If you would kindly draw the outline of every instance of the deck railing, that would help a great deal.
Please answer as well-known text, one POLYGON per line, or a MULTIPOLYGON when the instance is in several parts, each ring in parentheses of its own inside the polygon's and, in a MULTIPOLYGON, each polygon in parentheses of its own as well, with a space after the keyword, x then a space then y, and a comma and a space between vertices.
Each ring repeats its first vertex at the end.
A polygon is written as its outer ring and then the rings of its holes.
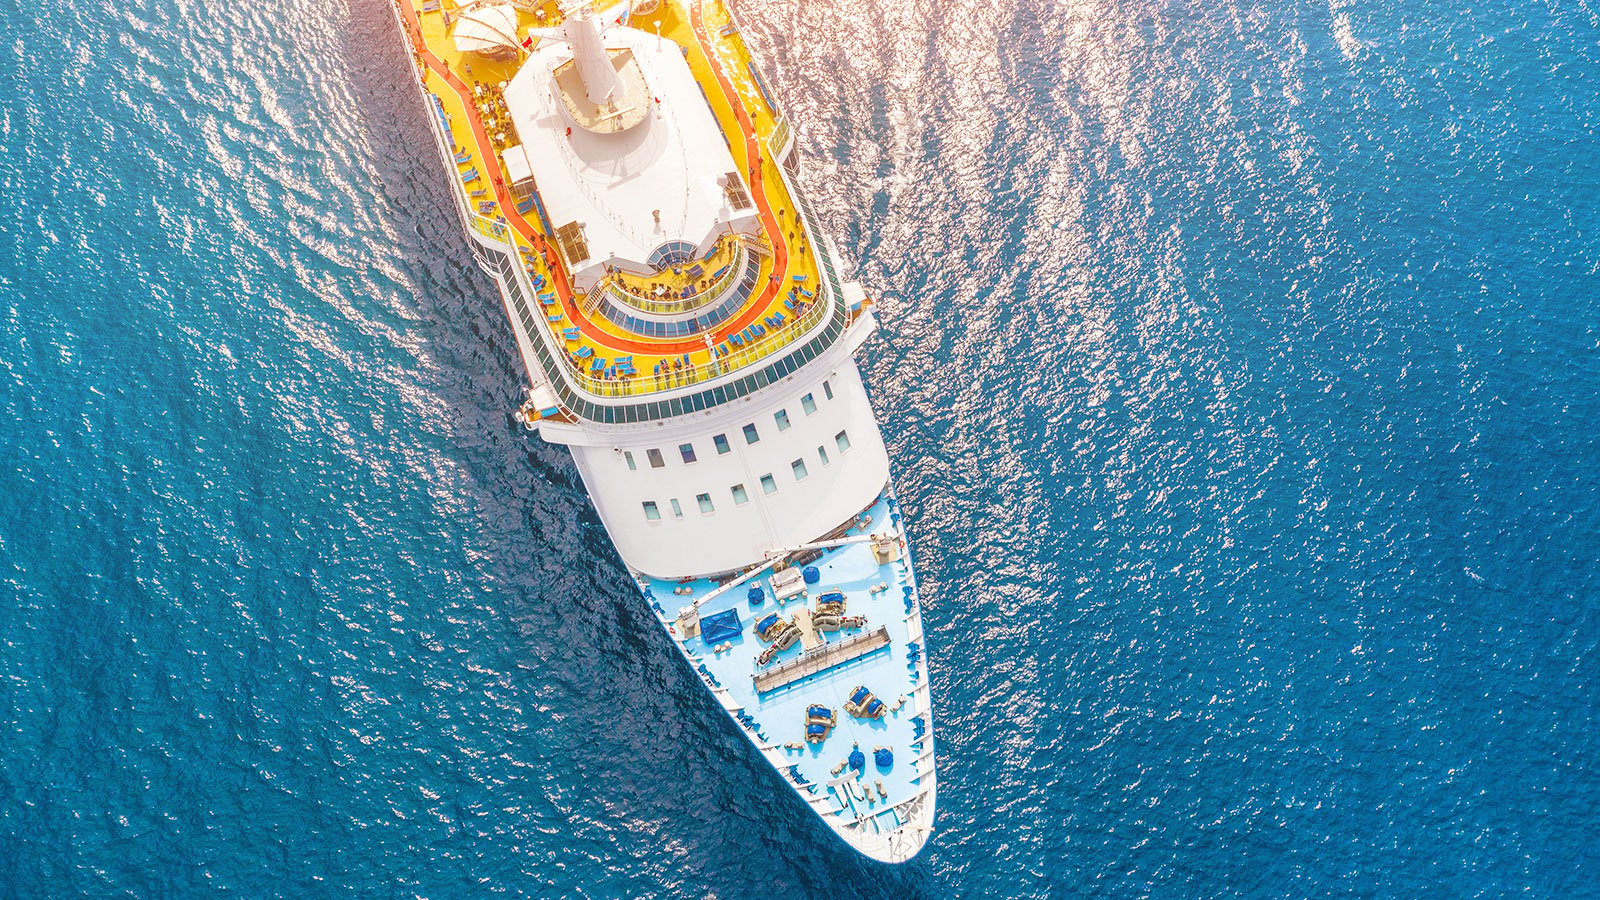
POLYGON ((687 298, 658 299, 651 297, 642 297, 622 289, 613 276, 592 292, 606 291, 608 297, 623 305, 644 313, 655 315, 672 315, 690 312, 706 307, 721 299, 722 294, 743 269, 742 263, 747 252, 742 244, 737 244, 725 271, 715 283, 687 298))

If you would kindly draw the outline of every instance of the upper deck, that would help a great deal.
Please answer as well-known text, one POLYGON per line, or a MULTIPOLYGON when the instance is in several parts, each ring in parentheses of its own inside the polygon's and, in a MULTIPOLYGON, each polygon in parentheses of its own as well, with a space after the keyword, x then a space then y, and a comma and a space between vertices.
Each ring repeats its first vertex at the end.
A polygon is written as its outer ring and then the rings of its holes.
MULTIPOLYGON (((584 239, 586 225, 603 246, 644 247, 663 217, 613 199, 579 153, 564 171, 555 167, 549 147, 575 135, 558 117, 523 113, 532 60, 559 55, 555 31, 565 20, 556 2, 458 3, 447 0, 397 0, 424 86, 434 99, 436 123, 459 177, 453 186, 472 235, 482 243, 514 250, 515 270, 499 273, 525 287, 528 301, 518 312, 547 377, 593 398, 675 399, 647 406, 673 412, 704 406, 685 389, 734 381, 740 372, 768 367, 801 337, 810 358, 820 337, 832 341, 866 306, 858 291, 848 299, 800 194, 783 164, 794 142, 789 127, 761 80, 729 12, 717 2, 643 4, 624 24, 676 46, 697 92, 670 98, 679 108, 682 123, 707 123, 734 170, 725 177, 727 227, 699 242, 670 239, 647 261, 615 256, 597 260, 584 239), (501 16, 515 16, 517 42, 484 52, 463 50, 462 23, 497 5, 501 16), (599 215, 575 213, 586 199, 599 215)), ((556 392, 542 414, 587 416, 592 405, 556 392)), ((604 109, 572 119, 580 127, 604 120, 604 109)), ((638 421, 650 417, 643 403, 639 413, 604 421, 638 421)), ((684 134, 685 154, 707 134, 684 134)))

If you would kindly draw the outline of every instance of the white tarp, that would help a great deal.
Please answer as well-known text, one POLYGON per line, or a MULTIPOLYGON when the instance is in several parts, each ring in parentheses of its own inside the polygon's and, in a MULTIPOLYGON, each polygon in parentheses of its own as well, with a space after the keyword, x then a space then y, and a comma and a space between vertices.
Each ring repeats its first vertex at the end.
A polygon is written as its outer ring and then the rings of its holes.
POLYGON ((477 3, 457 14, 452 34, 456 47, 460 52, 470 52, 500 54, 508 50, 515 51, 519 46, 517 35, 518 18, 516 9, 511 3, 477 3))

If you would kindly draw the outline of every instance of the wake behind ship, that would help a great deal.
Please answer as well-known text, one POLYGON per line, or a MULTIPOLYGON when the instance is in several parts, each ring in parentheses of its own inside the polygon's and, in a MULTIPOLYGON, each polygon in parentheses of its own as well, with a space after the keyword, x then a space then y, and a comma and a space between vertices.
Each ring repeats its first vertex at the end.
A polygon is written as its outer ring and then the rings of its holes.
POLYGON ((603 523, 651 610, 712 697, 811 810, 858 851, 888 863, 911 859, 930 836, 936 796, 930 691, 915 577, 885 448, 853 355, 877 325, 863 289, 840 275, 836 252, 798 189, 794 131, 760 77, 730 11, 717 3, 647 1, 598 11, 587 3, 397 0, 395 11, 412 50, 430 121, 476 261, 495 279, 532 384, 520 416, 546 440, 568 446, 603 523))

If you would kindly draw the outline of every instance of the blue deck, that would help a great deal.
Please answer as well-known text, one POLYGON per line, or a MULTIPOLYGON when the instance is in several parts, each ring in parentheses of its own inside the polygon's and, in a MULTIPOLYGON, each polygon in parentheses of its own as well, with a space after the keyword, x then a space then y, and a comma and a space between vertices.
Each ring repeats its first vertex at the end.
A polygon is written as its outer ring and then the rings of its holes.
MULTIPOLYGON (((926 663, 914 576, 896 502, 886 490, 845 537, 891 534, 901 549, 896 559, 878 565, 870 540, 825 550, 821 558, 807 564, 817 568, 821 577, 806 593, 778 604, 768 571, 715 595, 717 584, 705 579, 685 582, 640 578, 640 584, 651 607, 700 676, 745 733, 819 815, 855 845, 883 841, 911 818, 930 819, 933 782, 933 745, 926 663), (862 627, 816 634, 809 650, 798 641, 762 668, 755 659, 767 645, 754 631, 755 623, 775 612, 791 620, 801 607, 815 608, 817 596, 839 590, 847 597, 845 615, 865 617, 862 627), (752 675, 881 627, 888 631, 888 645, 767 692, 757 693, 752 675), (725 627, 709 642, 700 636, 683 639, 674 627, 680 610, 707 596, 699 611, 702 622, 715 616, 724 624, 736 614, 740 629, 730 638, 725 627), (857 718, 846 712, 844 703, 857 686, 865 686, 892 710, 880 719, 857 718), (805 743, 806 708, 819 703, 834 711, 837 724, 822 744, 805 743), (858 745, 866 761, 852 791, 828 784, 853 771, 842 767, 858 745), (876 765, 874 750, 889 747, 894 758, 888 768, 876 765), (757 606, 746 598, 749 585, 760 585, 765 599, 757 606), (928 809, 910 802, 921 796, 928 809)), ((905 849, 906 839, 898 835, 894 843, 905 849)))

